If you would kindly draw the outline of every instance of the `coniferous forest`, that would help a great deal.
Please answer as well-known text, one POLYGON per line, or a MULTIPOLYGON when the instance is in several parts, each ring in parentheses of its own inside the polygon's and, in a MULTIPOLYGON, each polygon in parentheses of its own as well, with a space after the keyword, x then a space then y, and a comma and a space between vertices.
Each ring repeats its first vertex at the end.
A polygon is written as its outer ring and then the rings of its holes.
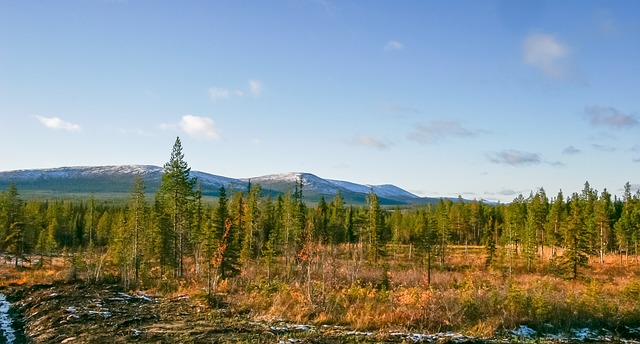
POLYGON ((142 178, 135 178, 129 198, 119 203, 94 200, 22 200, 16 185, 9 186, 0 196, 0 249, 6 265, 32 272, 63 269, 65 278, 82 280, 88 283, 118 283, 128 290, 151 289, 165 293, 193 293, 214 302, 223 301, 258 316, 268 316, 324 324, 343 324, 356 328, 398 327, 431 330, 455 329, 481 334, 522 324, 546 324, 560 330, 578 324, 612 328, 640 321, 640 265, 638 247, 640 236, 640 197, 627 182, 622 198, 613 197, 607 190, 597 191, 586 182, 581 193, 548 195, 542 187, 533 194, 517 196, 510 204, 488 204, 478 201, 440 199, 439 203, 408 207, 381 207, 374 191, 368 195, 366 205, 347 205, 340 194, 311 206, 303 198, 304 183, 300 180, 291 192, 276 196, 262 196, 260 185, 250 183, 246 190, 230 194, 222 187, 217 201, 206 201, 190 171, 179 137, 165 166, 161 186, 152 199, 147 195, 142 178))

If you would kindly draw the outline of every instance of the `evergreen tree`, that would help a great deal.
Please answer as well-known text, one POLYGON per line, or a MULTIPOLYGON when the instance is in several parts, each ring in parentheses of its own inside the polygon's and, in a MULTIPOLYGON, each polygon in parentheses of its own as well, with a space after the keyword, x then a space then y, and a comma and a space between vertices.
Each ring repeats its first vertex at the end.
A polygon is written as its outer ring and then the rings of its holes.
MULTIPOLYGON (((230 204, 230 211, 228 211, 229 216, 226 222, 230 223, 230 227, 227 228, 228 224, 224 223, 225 227, 219 229, 227 232, 225 241, 226 245, 226 248, 221 269, 221 276, 223 279, 235 276, 239 274, 241 265, 240 260, 240 256, 242 247, 241 236, 241 231, 245 226, 245 217, 244 215, 246 207, 244 195, 240 190, 233 195, 230 204)), ((217 224, 222 225, 221 219, 217 218, 217 224)), ((220 232, 222 236, 225 232, 220 232)))
POLYGON ((208 284, 207 289, 210 293, 216 289, 218 279, 231 277, 235 275, 240 271, 239 266, 239 248, 234 242, 236 239, 231 231, 234 227, 231 217, 226 193, 226 189, 222 186, 219 191, 218 205, 215 209, 213 216, 211 218, 212 224, 208 232, 207 238, 206 253, 208 264, 208 284))
POLYGON ((11 183, 5 192, 0 195, 0 212, 0 252, 5 252, 14 255, 16 268, 20 259, 24 260, 25 246, 25 232, 26 228, 23 216, 23 210, 24 206, 23 202, 20 198, 15 184, 11 183))
POLYGON ((341 243, 348 242, 345 225, 346 223, 346 211, 343 198, 339 190, 330 205, 329 223, 328 226, 329 236, 331 244, 333 245, 341 243))
POLYGON ((141 176, 137 175, 134 180, 133 188, 132 189, 128 206, 128 228, 127 235, 131 237, 131 251, 133 271, 133 281, 134 285, 137 285, 139 280, 140 265, 143 258, 141 246, 141 237, 147 234, 146 222, 147 212, 145 198, 145 189, 144 182, 141 176))
POLYGON ((367 215, 366 239, 367 249, 367 257, 377 263, 380 258, 385 256, 384 226, 382 212, 378 197, 372 189, 371 190, 367 197, 368 210, 367 215))
POLYGON ((53 264, 53 255, 58 246, 55 238, 58 227, 58 220, 54 217, 48 224, 45 230, 41 231, 38 237, 38 242, 36 246, 36 251, 40 253, 41 257, 44 255, 48 256, 50 260, 50 266, 54 265, 53 264))
POLYGON ((193 216, 191 233, 191 239, 192 243, 196 278, 200 277, 203 257, 206 259, 206 254, 202 255, 206 250, 206 246, 207 238, 206 240, 205 220, 206 222, 202 198, 203 192, 201 183, 198 182, 197 188, 194 195, 194 201, 192 204, 193 208, 192 212, 193 216))
POLYGON ((613 206, 610 194, 604 189, 594 207, 594 220, 597 230, 597 244, 600 264, 605 262, 605 254, 608 244, 612 240, 611 225, 611 219, 613 212, 613 206))
MULTIPOLYGON (((112 230, 112 235, 110 238, 109 249, 113 254, 116 266, 117 266, 122 284, 127 290, 132 285, 132 280, 134 260, 133 243, 134 240, 132 236, 129 232, 126 216, 124 211, 118 211, 113 215, 112 230)), ((96 273, 96 281, 98 277, 96 273)))
POLYGON ((583 207, 577 194, 574 194, 569 205, 569 216, 567 220, 565 238, 566 249, 562 257, 565 264, 570 270, 572 278, 576 279, 578 275, 578 268, 588 266, 588 255, 591 253, 590 248, 590 238, 585 223, 585 217, 583 211, 583 207))
POLYGON ((92 194, 87 204, 87 209, 85 213, 84 220, 85 235, 86 237, 84 241, 89 245, 92 246, 94 245, 94 240, 96 233, 96 227, 98 219, 98 212, 96 208, 96 201, 94 195, 92 194))
POLYGON ((279 253, 278 251, 279 245, 276 243, 280 240, 278 235, 279 231, 276 230, 277 224, 276 206, 273 202, 270 194, 264 203, 263 209, 261 213, 260 225, 261 231, 261 253, 265 260, 267 268, 267 277, 269 282, 271 282, 272 270, 272 264, 275 258, 279 253))
POLYGON ((258 226, 260 219, 260 214, 259 201, 261 190, 261 186, 258 184, 253 184, 249 183, 246 201, 244 205, 243 216, 244 216, 243 223, 244 228, 240 228, 243 238, 242 243, 241 258, 244 260, 249 260, 257 257, 259 250, 259 233, 258 226))
POLYGON ((174 144, 170 159, 164 166, 164 172, 162 176, 162 182, 156 196, 160 200, 159 204, 168 215, 170 227, 165 228, 161 228, 160 235, 164 237, 173 239, 173 266, 175 266, 174 277, 182 277, 184 272, 183 260, 186 253, 192 220, 191 205, 194 199, 194 188, 197 182, 196 178, 190 177, 190 168, 184 158, 180 139, 178 136, 174 144))
POLYGON ((567 216, 567 209, 562 191, 560 190, 551 205, 547 219, 546 226, 546 231, 548 240, 551 247, 551 258, 554 259, 557 255, 557 250, 562 244, 563 239, 562 230, 564 227, 567 216))
POLYGON ((432 260, 434 248, 437 246, 438 240, 438 229, 437 222, 432 213, 423 210, 416 213, 416 218, 415 225, 418 239, 417 242, 417 248, 427 259, 427 282, 430 286, 431 280, 432 260))
POLYGON ((632 247, 634 241, 637 237, 637 229, 638 225, 634 213, 634 200, 631 191, 631 187, 628 181, 624 187, 624 191, 622 203, 623 204, 621 214, 619 220, 614 224, 620 255, 620 263, 622 263, 622 252, 625 251, 626 261, 628 264, 628 259, 629 251, 632 247))
POLYGON ((450 240, 450 226, 449 215, 452 204, 452 200, 445 200, 441 198, 438 203, 436 209, 436 219, 438 227, 438 253, 440 260, 440 266, 444 266, 446 260, 445 258, 447 250, 448 245, 450 240))

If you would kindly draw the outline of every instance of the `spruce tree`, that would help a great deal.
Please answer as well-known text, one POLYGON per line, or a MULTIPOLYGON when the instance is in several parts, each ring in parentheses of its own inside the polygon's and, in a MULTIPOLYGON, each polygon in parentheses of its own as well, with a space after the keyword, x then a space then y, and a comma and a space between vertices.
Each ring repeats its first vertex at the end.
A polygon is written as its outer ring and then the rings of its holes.
POLYGON ((145 199, 145 189, 144 182, 141 176, 137 175, 134 180, 133 188, 132 189, 128 206, 128 234, 131 238, 132 251, 133 281, 134 285, 137 285, 139 281, 140 267, 141 261, 143 261, 142 249, 141 247, 142 237, 148 234, 148 231, 146 227, 147 209, 145 199))
POLYGON ((385 256, 384 227, 382 212, 378 197, 372 188, 367 197, 368 210, 367 215, 366 239, 367 249, 367 257, 377 263, 380 258, 385 256))
POLYGON ((579 268, 588 266, 588 255, 591 253, 590 248, 590 237, 585 224, 585 217, 583 212, 584 206, 577 194, 574 194, 569 205, 569 216, 566 225, 565 240, 566 248, 563 254, 563 261, 565 265, 570 272, 573 279, 577 279, 579 268))
POLYGON ((192 218, 191 209, 193 208, 190 206, 194 199, 194 190, 197 180, 190 176, 190 168, 185 160, 182 150, 182 145, 179 137, 177 137, 173 147, 170 159, 164 166, 164 171, 162 177, 162 182, 156 196, 160 201, 160 205, 167 214, 169 219, 170 227, 165 228, 161 228, 160 235, 167 238, 171 237, 173 240, 173 247, 172 251, 175 270, 174 277, 182 277, 184 272, 183 260, 186 253, 189 237, 192 218))
POLYGON ((558 247, 562 246, 563 238, 562 228, 563 230, 567 216, 567 210, 566 205, 562 191, 560 190, 552 203, 547 217, 546 228, 547 237, 550 245, 551 245, 551 260, 555 259, 557 256, 558 247))
POLYGON ((611 229, 611 219, 613 211, 613 206, 610 194, 604 189, 594 207, 594 219, 597 231, 597 250, 599 254, 599 260, 601 264, 605 263, 605 255, 608 244, 611 240, 612 236, 611 229))
POLYGON ((20 257, 24 259, 25 247, 24 236, 26 227, 23 218, 23 210, 24 206, 23 202, 20 198, 15 184, 11 183, 5 192, 0 195, 2 207, 0 207, 0 237, 0 252, 4 251, 15 256, 15 264, 17 268, 20 257))

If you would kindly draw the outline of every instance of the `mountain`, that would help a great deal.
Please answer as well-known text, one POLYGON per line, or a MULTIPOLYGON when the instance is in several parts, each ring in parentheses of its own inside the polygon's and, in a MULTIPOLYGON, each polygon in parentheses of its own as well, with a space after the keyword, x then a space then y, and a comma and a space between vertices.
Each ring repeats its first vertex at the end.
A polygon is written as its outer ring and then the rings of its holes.
MULTIPOLYGON (((15 183, 21 194, 55 195, 74 194, 108 194, 112 195, 127 194, 131 191, 134 177, 139 174, 144 180, 147 192, 155 192, 161 184, 163 167, 150 165, 122 165, 124 166, 65 167, 46 169, 20 170, 0 172, 0 189, 4 190, 11 183, 15 183)), ((249 182, 262 185, 263 193, 275 195, 293 191, 296 181, 302 181, 304 200, 311 202, 318 202, 322 196, 329 202, 339 191, 347 203, 361 204, 366 203, 366 197, 372 188, 380 200, 381 204, 390 205, 419 204, 437 202, 436 198, 422 198, 393 185, 363 185, 345 181, 325 179, 309 173, 287 173, 240 179, 219 176, 199 171, 192 171, 191 176, 197 178, 205 195, 217 196, 222 185, 230 191, 246 189, 249 182)))
POLYGON ((339 191, 347 203, 361 204, 366 203, 366 197, 372 188, 378 196, 381 204, 388 205, 417 204, 438 202, 438 199, 432 198, 422 198, 398 187, 391 185, 363 185, 345 181, 341 181, 321 178, 311 173, 300 173, 293 172, 287 173, 270 175, 242 180, 260 184, 265 189, 283 192, 292 191, 296 181, 301 180, 303 185, 303 195, 305 199, 318 200, 322 197, 325 197, 326 201, 331 201, 339 191))

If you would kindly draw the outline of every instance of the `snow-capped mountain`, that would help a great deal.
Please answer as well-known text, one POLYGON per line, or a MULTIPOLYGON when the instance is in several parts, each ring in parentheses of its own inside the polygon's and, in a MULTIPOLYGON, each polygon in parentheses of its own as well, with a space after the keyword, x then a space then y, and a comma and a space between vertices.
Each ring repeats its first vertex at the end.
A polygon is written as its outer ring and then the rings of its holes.
POLYGON ((344 181, 321 178, 313 174, 308 173, 292 172, 293 173, 274 174, 250 179, 251 182, 258 183, 264 188, 285 192, 291 190, 294 186, 296 181, 301 181, 303 186, 303 194, 305 197, 318 198, 321 196, 333 198, 339 191, 345 199, 355 201, 359 203, 365 202, 366 195, 368 195, 372 189, 378 196, 383 204, 424 203, 429 199, 424 199, 407 191, 393 185, 365 185, 344 181))
MULTIPOLYGON (((96 166, 92 167, 82 166, 0 172, 0 189, 4 190, 11 183, 15 183, 20 193, 39 194, 125 194, 131 191, 134 178, 137 174, 143 178, 147 192, 154 193, 161 184, 163 167, 149 165, 123 165, 121 166, 96 166)), ((228 190, 228 195, 235 190, 245 190, 249 182, 261 185, 264 192, 275 195, 294 191, 296 181, 301 181, 303 185, 303 198, 313 203, 323 197, 329 202, 339 192, 347 203, 362 204, 372 188, 378 196, 382 204, 415 204, 432 202, 436 199, 422 198, 393 185, 363 185, 345 181, 323 179, 313 174, 295 172, 240 179, 219 176, 200 171, 191 171, 192 177, 196 177, 205 195, 217 196, 222 185, 228 190)))

